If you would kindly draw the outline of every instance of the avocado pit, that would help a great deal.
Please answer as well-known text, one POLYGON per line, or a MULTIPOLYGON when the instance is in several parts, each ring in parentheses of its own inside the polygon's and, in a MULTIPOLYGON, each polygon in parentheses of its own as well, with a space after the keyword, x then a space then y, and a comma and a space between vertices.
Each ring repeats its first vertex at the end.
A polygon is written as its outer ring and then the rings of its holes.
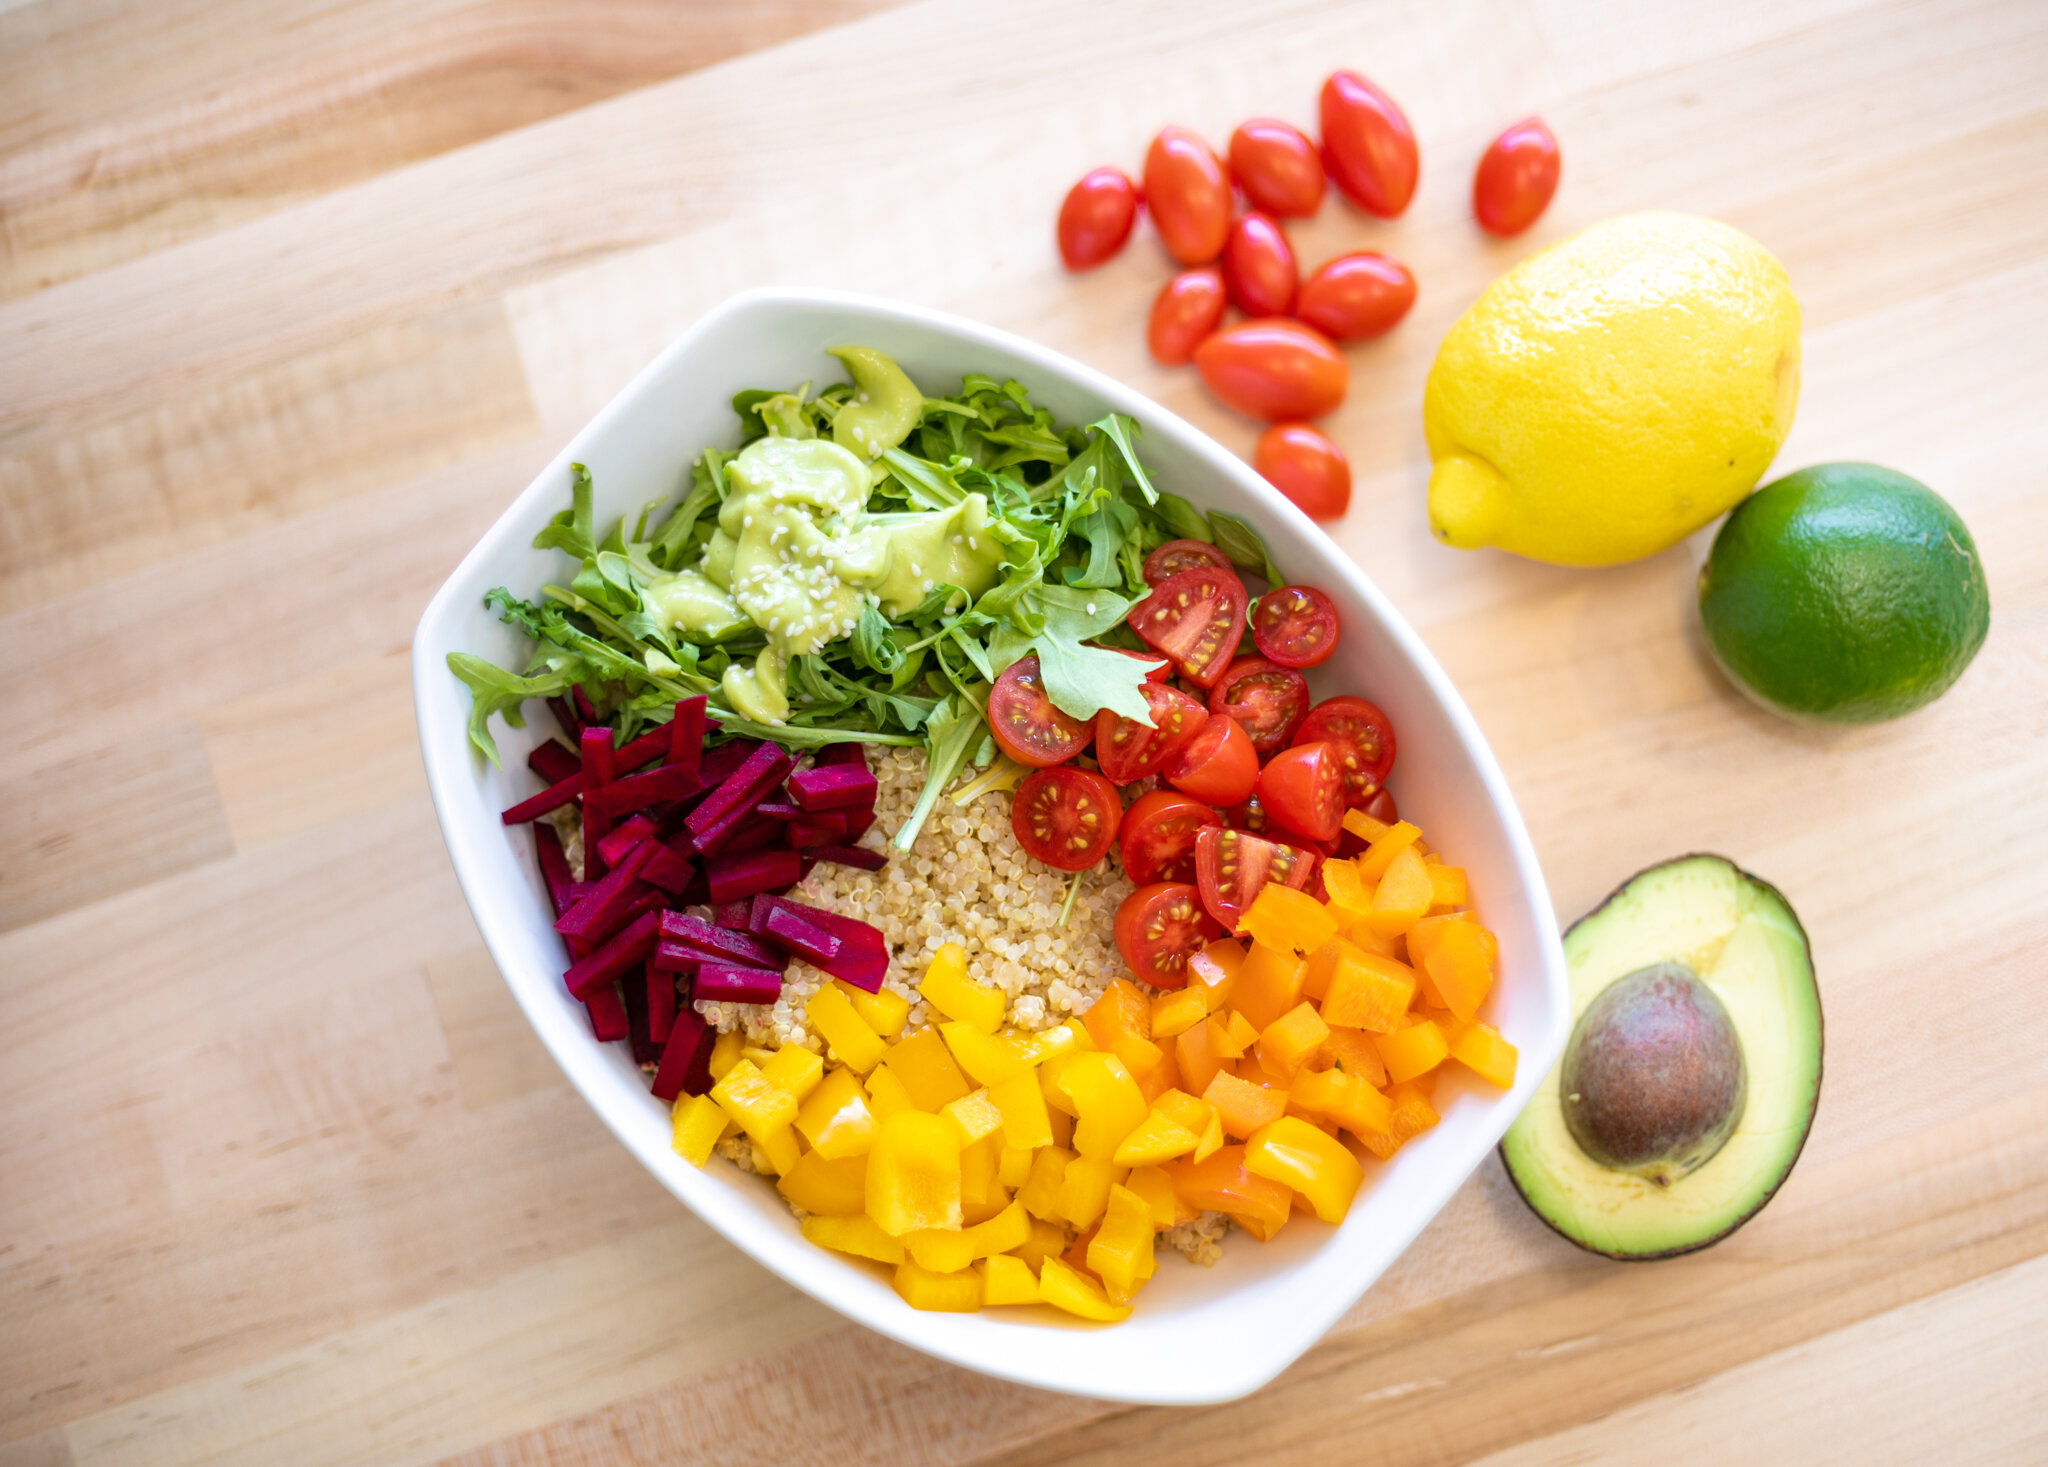
POLYGON ((1713 990, 1685 966, 1668 960, 1638 970, 1610 984, 1587 1006, 1577 1022, 1564 1057, 1560 1093, 1566 1125, 1583 1153, 1598 1164, 1668 1187, 1710 1160, 1726 1143, 1741 1120, 1748 1095, 1744 1051, 1729 1013, 1713 990))

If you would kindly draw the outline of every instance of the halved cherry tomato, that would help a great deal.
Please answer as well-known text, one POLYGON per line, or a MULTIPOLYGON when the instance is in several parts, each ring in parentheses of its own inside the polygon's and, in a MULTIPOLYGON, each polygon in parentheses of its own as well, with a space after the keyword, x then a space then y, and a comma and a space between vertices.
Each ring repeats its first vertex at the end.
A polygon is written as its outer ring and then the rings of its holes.
POLYGON ((1228 406, 1249 416, 1270 421, 1317 418, 1335 409, 1343 400, 1348 383, 1348 368, 1333 344, 1316 330, 1289 319, 1273 318, 1240 323, 1215 332, 1196 348, 1192 358, 1206 385, 1228 406))
POLYGON ((1393 725, 1376 705, 1362 698, 1345 695, 1328 699, 1312 708, 1295 735, 1296 743, 1327 741, 1336 746, 1344 776, 1344 794, 1346 806, 1364 809, 1379 791, 1395 760, 1396 746, 1393 725))
POLYGON ((1143 198, 1168 252, 1183 265, 1204 265, 1214 260, 1222 252, 1231 214, 1230 185, 1220 162, 1204 140, 1186 128, 1171 125, 1161 130, 1148 149, 1143 172, 1143 198))
POLYGON ((1227 150, 1230 174, 1255 208, 1279 217, 1310 217, 1318 210, 1325 190, 1325 176, 1313 144, 1300 130, 1283 121, 1262 118, 1249 121, 1237 128, 1230 138, 1227 150))
POLYGON ((1201 703, 1177 689, 1149 680, 1141 689, 1154 721, 1152 728, 1105 708, 1097 714, 1095 722, 1095 756, 1103 774, 1119 786, 1158 772, 1165 759, 1196 734, 1209 715, 1201 703))
POLYGON ((1055 868, 1071 872, 1087 869, 1100 861, 1115 840, 1123 811, 1116 787, 1101 774, 1073 766, 1036 770, 1020 784, 1012 804, 1013 832, 1028 855, 1055 868))
POLYGON ((1102 264, 1119 252, 1130 235, 1135 218, 1138 199, 1136 187, 1122 169, 1101 167, 1089 171, 1067 193, 1059 211, 1056 234, 1061 257, 1068 270, 1080 271, 1102 264))
POLYGON ((1313 587, 1290 585, 1273 589, 1258 598, 1251 611, 1251 631, 1256 648, 1265 658, 1286 668, 1316 667, 1328 659, 1337 646, 1339 627, 1335 606, 1326 595, 1313 587))
POLYGON ((1195 878, 1194 854, 1196 837, 1201 829, 1223 825, 1222 817, 1204 802, 1172 790, 1154 790, 1136 799, 1123 816, 1120 839, 1120 856, 1126 875, 1137 886, 1158 882, 1192 882, 1195 878))
POLYGON ((1319 267, 1300 287, 1294 314, 1339 343, 1364 340, 1385 334, 1403 319, 1415 301, 1416 284, 1412 273, 1400 262, 1382 254, 1362 250, 1338 256, 1319 267))
POLYGON ((1196 846, 1197 883, 1204 908, 1231 933, 1260 891, 1270 880, 1298 890, 1306 890, 1320 861, 1314 852, 1229 829, 1208 827, 1198 834, 1196 846))
POLYGON ((1232 568, 1202 565, 1182 571, 1156 584, 1151 593, 1128 614, 1127 623, 1143 641, 1172 660, 1181 676, 1206 689, 1220 678, 1238 642, 1248 600, 1244 585, 1232 568))
MULTIPOLYGON (((1381 788, 1361 807, 1366 814, 1388 825, 1396 823, 1400 818, 1395 800, 1388 789, 1381 788)), ((1334 855, 1347 858, 1362 853, 1369 843, 1346 826, 1340 835, 1334 855)))
POLYGON ((1218 935, 1217 926, 1202 904, 1198 888, 1190 884, 1161 882, 1140 887, 1121 902, 1114 919, 1114 940, 1121 956, 1140 981, 1160 989, 1185 987, 1188 960, 1218 935))
POLYGON ((1275 754, 1262 769, 1256 793, 1269 817, 1285 830, 1320 844, 1335 840, 1342 828, 1344 775, 1337 746, 1328 741, 1320 740, 1294 745, 1275 754))
POLYGON ((1414 133, 1401 109, 1384 91, 1355 72, 1339 71, 1327 78, 1319 97, 1322 163, 1329 178, 1361 208, 1382 218, 1398 217, 1414 195, 1419 169, 1418 152, 1414 133))
POLYGON ((1208 566, 1236 574, 1227 556, 1219 547, 1207 542, 1189 539, 1179 539, 1164 542, 1149 554, 1143 566, 1143 577, 1148 585, 1156 586, 1165 580, 1184 571, 1208 566))
POLYGON ((1339 518, 1348 508, 1351 491, 1351 474, 1347 459, 1333 440, 1312 425, 1301 423, 1277 423, 1262 432, 1254 451, 1254 468, 1299 508, 1316 520, 1339 518))
POLYGON ((1561 157, 1556 138, 1539 118, 1529 117, 1507 129, 1489 145, 1476 168, 1473 187, 1473 211, 1478 223, 1489 233, 1502 237, 1518 234, 1536 222, 1555 194, 1561 170, 1561 157))
POLYGON ((1250 317, 1285 316, 1293 307, 1298 284, 1298 269, 1292 248, 1276 219, 1254 211, 1239 217, 1230 227, 1222 259, 1222 270, 1230 301, 1250 317))
POLYGON ((1086 749, 1092 737, 1093 723, 1071 717, 1054 705, 1044 687, 1037 657, 1029 654, 1002 671, 990 695, 987 716, 992 735, 1005 754, 1020 763, 1042 768, 1064 763, 1086 749))
POLYGON ((1221 325, 1228 300, 1222 272, 1211 265, 1182 271, 1168 280, 1155 298, 1148 321, 1147 338, 1148 349, 1155 360, 1170 367, 1188 363, 1196 347, 1221 325))
POLYGON ((1313 847, 1326 857, 1340 854, 1339 848, 1345 834, 1340 828, 1339 838, 1327 841, 1312 841, 1296 832, 1290 831, 1273 819, 1266 804, 1256 789, 1245 801, 1224 811, 1225 823, 1232 828, 1256 835, 1313 847))
POLYGON ((1227 715, 1242 725, 1261 759, 1286 747, 1309 709, 1310 696, 1306 681, 1300 673, 1262 658, 1244 658, 1234 661, 1209 693, 1209 712, 1213 715, 1227 715))
POLYGON ((1162 775, 1176 788, 1214 806, 1226 806, 1242 802, 1255 788, 1258 771, 1258 756, 1242 726, 1232 717, 1210 717, 1191 741, 1181 747, 1162 767, 1162 775))

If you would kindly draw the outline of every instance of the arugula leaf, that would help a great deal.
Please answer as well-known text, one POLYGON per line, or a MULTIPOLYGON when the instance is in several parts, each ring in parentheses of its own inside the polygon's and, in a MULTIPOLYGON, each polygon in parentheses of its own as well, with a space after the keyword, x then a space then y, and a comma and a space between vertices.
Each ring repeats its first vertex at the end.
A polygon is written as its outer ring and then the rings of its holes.
POLYGON ((500 715, 510 727, 524 728, 522 705, 529 698, 546 697, 563 691, 567 684, 559 674, 525 677, 514 675, 479 657, 459 652, 447 654, 450 671, 471 690, 472 700, 467 736, 495 767, 500 767, 499 755, 487 722, 494 713, 500 715))
POLYGON ((576 559, 592 557, 596 549, 592 481, 587 467, 581 463, 572 463, 571 509, 557 513, 534 538, 532 545, 538 549, 560 548, 576 559))
POLYGON ((1036 653, 1048 698, 1070 717, 1088 719, 1105 708, 1153 727, 1149 707, 1139 689, 1149 668, 1117 651, 1083 644, 1120 624, 1134 601, 1114 591, 1043 585, 1026 595, 1040 619, 1040 630, 1028 634, 1011 624, 998 628, 988 644, 989 663, 997 673, 1028 653, 1036 653))
MULTIPOLYGON (((951 783, 978 737, 986 732, 981 707, 966 691, 950 697, 934 711, 926 726, 927 748, 927 779, 911 812, 891 842, 898 851, 908 853, 914 846, 918 833, 947 786, 951 783)), ((987 685, 980 685, 984 697, 987 685)))
POLYGON ((1218 511, 1211 511, 1207 517, 1213 531, 1213 540, 1238 569, 1263 576, 1272 588, 1287 584, 1271 558, 1263 539, 1250 523, 1241 517, 1218 511))
POLYGON ((1119 414, 1111 414, 1090 426, 1114 443, 1125 465, 1135 479, 1148 504, 1156 504, 1159 497, 1136 454, 1134 443, 1142 430, 1134 420, 1119 414))
POLYGON ((1171 538, 1191 539, 1214 544, 1214 537, 1207 520, 1191 503, 1177 495, 1161 491, 1153 508, 1171 538))

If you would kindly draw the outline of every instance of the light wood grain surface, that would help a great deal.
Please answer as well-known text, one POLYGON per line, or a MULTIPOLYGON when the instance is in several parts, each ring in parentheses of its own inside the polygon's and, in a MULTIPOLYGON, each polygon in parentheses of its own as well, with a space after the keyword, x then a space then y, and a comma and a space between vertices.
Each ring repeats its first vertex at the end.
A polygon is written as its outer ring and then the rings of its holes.
POLYGON ((1458 3, 797 3, 516 0, 34 0, 0 6, 0 798, 10 836, 0 848, 0 1465, 229 1463, 1122 1462, 2048 1461, 2048 494, 2048 9, 2027 0, 1458 3), (1813 935, 1828 1020, 1827 1086, 1808 1152, 1776 1202, 1730 1243, 1688 1260, 1631 1268, 1577 1254, 1524 1212, 1492 1161, 1326 1341, 1265 1392, 1213 1410, 1137 1410, 1033 1393, 936 1364, 842 1322, 718 1241, 636 1167, 561 1080, 503 992, 452 880, 413 749, 406 642, 424 600, 516 489, 650 355, 718 298, 753 283, 824 283, 914 299, 1020 330, 1122 377, 1245 451, 1255 430, 1143 355, 1142 318, 1165 264, 1152 237, 1079 280, 1057 269, 1048 226, 1063 187, 1095 162, 1132 164, 1167 119, 1221 136, 1250 114, 1311 121, 1315 85, 1338 63, 1367 69, 1408 107, 1425 154, 1417 204, 1391 225, 1332 205, 1296 235, 1303 257, 1382 247, 1415 267, 1421 300, 1392 337, 1352 352, 1353 392, 1333 423, 1359 474, 1353 510, 1331 532, 1411 617, 1465 693, 1509 774, 1566 920, 1639 866, 1685 849, 1720 849, 1783 887, 1813 935), (1847 456, 1895 464, 1948 495, 1974 529, 1991 581, 1992 635, 1973 668, 1940 704, 1887 728, 1815 734, 1752 711, 1706 663, 1689 594, 1705 537, 1628 568, 1585 574, 1435 546, 1423 522, 1419 387, 1439 334, 1499 269, 1595 218, 1645 206, 1709 212, 1754 233, 1785 260, 1805 309, 1806 384, 1783 466, 1847 456), (1465 217, 1470 164, 1493 131, 1535 110, 1563 140, 1564 187, 1529 237, 1490 243, 1465 217))

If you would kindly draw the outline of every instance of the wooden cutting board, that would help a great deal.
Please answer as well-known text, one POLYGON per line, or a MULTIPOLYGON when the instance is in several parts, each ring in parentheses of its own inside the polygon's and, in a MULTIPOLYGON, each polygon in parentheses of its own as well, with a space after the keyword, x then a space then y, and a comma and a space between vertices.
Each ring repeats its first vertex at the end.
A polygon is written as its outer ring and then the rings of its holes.
POLYGON ((1646 1461, 2042 1462, 2048 1453, 2048 503, 2038 479, 2048 448, 2048 10, 2024 0, 1439 3, 840 3, 307 0, 40 0, 0 7, 0 799, 11 830, 0 875, 0 1464, 813 1462, 1646 1461), (1331 532, 1409 615, 1462 688, 1507 769, 1566 920, 1639 866, 1686 849, 1722 850, 1783 887, 1813 934, 1828 1018, 1827 1084, 1807 1155, 1771 1209, 1729 1243, 1688 1260, 1630 1268, 1580 1255, 1532 1220, 1491 1162, 1320 1347, 1263 1393, 1213 1410, 1135 1410, 1029 1392, 938 1365, 845 1323, 760 1270, 680 1209, 604 1132, 548 1062, 501 989, 451 878, 412 744, 407 638, 425 599, 508 498, 639 365, 715 301, 754 283, 834 285, 907 298, 1017 329, 1116 374, 1244 451, 1254 429, 1143 355, 1142 320, 1165 263, 1151 236, 1082 279, 1057 269, 1049 224, 1065 184, 1098 161, 1132 166, 1165 120, 1221 136, 1246 115, 1311 119, 1315 86, 1334 65, 1365 68, 1409 109, 1426 161, 1415 207, 1391 225, 1331 205, 1296 234, 1304 258, 1380 247, 1415 267, 1421 299, 1394 336, 1351 351, 1352 394, 1333 422, 1359 476, 1352 512, 1331 532), (1705 211, 1754 233, 1785 260, 1805 309, 1805 391, 1783 464, 1867 457, 1933 483, 1971 523, 1990 576, 1993 631, 1970 673, 1935 707, 1889 727, 1821 734, 1752 711, 1706 663, 1690 596, 1703 538, 1626 568, 1587 574, 1436 546, 1424 527, 1418 390, 1440 332, 1509 263, 1603 215, 1648 206, 1705 211), (1528 237, 1490 242, 1467 219, 1469 167, 1495 130, 1536 110, 1563 139, 1563 190, 1528 237))

